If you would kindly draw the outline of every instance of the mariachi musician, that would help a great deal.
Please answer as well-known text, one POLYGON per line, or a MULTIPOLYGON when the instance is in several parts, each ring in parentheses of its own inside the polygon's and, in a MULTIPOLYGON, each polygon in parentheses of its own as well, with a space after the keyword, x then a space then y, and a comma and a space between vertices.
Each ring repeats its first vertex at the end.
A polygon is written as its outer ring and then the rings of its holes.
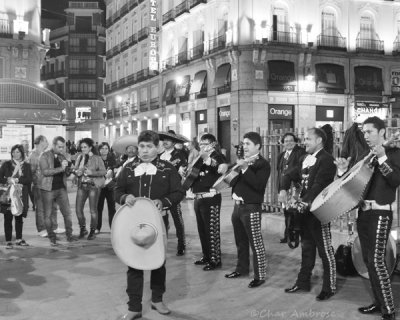
MULTIPOLYGON (((366 141, 374 155, 370 163, 374 166, 374 172, 373 174, 361 205, 358 210, 357 229, 360 242, 363 259, 368 271, 369 277, 374 298, 374 302, 370 305, 358 309, 360 313, 364 314, 381 313, 381 319, 395 319, 395 311, 390 278, 385 259, 385 252, 393 218, 392 204, 395 200, 396 194, 396 190, 400 184, 400 149, 389 146, 384 146, 386 130, 384 121, 377 117, 370 117, 364 121, 362 130, 366 141)), ((338 158, 336 162, 338 169, 338 174, 342 175, 348 170, 350 158, 338 158)))
POLYGON ((232 221, 236 246, 238 254, 237 263, 235 271, 225 275, 226 278, 235 278, 249 274, 249 244, 252 250, 253 254, 254 279, 248 285, 249 288, 254 288, 259 286, 265 282, 266 272, 266 260, 265 249, 261 231, 261 218, 262 204, 266 187, 270 174, 270 165, 268 161, 259 154, 262 144, 261 136, 255 132, 249 132, 244 135, 243 142, 244 158, 237 161, 237 167, 240 171, 238 175, 231 181, 232 191, 232 197, 235 203, 232 215, 232 221))
POLYGON ((311 204, 321 191, 333 181, 336 174, 336 169, 333 156, 324 149, 331 144, 327 140, 327 135, 321 128, 312 128, 307 131, 305 141, 306 151, 308 155, 303 159, 300 170, 293 176, 288 178, 288 185, 292 181, 301 181, 301 191, 300 196, 301 200, 297 202, 297 208, 301 215, 302 220, 301 225, 301 246, 302 250, 301 267, 296 283, 291 287, 284 290, 288 293, 294 293, 300 291, 310 291, 312 271, 315 265, 316 255, 317 250, 322 260, 323 268, 323 283, 321 292, 316 298, 318 301, 327 300, 335 294, 336 290, 336 266, 332 244, 330 228, 330 224, 322 224, 309 210, 311 204))
POLYGON ((202 135, 200 142, 200 151, 199 155, 201 158, 193 164, 199 163, 199 171, 198 175, 191 186, 194 194, 194 208, 196 216, 197 226, 202 249, 202 257, 194 262, 195 265, 204 265, 203 270, 210 271, 221 266, 220 231, 220 226, 221 194, 212 189, 213 185, 220 176, 220 174, 225 172, 227 168, 225 157, 218 149, 216 145, 217 143, 215 136, 209 133, 202 135))
MULTIPOLYGON (((175 133, 172 129, 167 132, 160 132, 159 135, 160 139, 163 143, 164 151, 159 155, 161 160, 170 162, 181 175, 187 169, 188 161, 186 153, 182 150, 175 148, 175 143, 183 143, 186 141, 177 135, 175 133)), ((176 231, 176 236, 178 240, 177 251, 176 255, 180 256, 184 255, 185 251, 185 237, 184 222, 180 203, 171 206, 170 210, 174 223, 176 231)))

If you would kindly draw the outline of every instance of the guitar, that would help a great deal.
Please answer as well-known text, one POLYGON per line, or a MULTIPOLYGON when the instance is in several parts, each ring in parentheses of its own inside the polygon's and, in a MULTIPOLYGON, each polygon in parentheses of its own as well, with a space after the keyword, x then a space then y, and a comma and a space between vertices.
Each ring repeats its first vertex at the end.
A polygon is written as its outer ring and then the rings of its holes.
MULTIPOLYGON (((183 189, 185 190, 189 190, 189 189, 193 184, 199 175, 201 167, 202 166, 204 162, 204 161, 200 154, 199 156, 195 158, 188 168, 185 175, 185 179, 182 184, 183 189)), ((204 148, 203 152, 208 152, 211 154, 214 149, 216 145, 216 142, 214 142, 204 148)))

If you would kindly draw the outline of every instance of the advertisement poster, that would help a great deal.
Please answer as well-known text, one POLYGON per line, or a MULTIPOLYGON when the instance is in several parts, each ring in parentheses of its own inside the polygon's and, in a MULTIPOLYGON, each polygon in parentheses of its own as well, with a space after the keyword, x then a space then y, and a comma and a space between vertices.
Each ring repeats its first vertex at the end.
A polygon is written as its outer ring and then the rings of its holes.
POLYGON ((33 127, 28 125, 18 125, 8 124, 0 127, 0 161, 9 160, 11 159, 11 149, 13 145, 20 144, 23 140, 27 140, 32 143, 33 127))

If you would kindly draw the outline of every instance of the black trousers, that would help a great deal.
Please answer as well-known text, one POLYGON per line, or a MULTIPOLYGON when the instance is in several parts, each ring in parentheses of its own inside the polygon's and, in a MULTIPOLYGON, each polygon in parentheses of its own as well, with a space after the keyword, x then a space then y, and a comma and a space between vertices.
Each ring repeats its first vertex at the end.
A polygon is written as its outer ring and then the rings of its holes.
POLYGON ((320 222, 311 212, 304 213, 302 223, 301 240, 302 254, 301 267, 296 284, 302 289, 309 290, 311 286, 310 282, 312 271, 315 265, 316 256, 316 252, 318 249, 318 253, 322 260, 323 268, 323 280, 322 291, 329 292, 336 292, 336 264, 334 256, 334 250, 332 246, 332 241, 330 229, 330 224, 321 225, 320 222))
POLYGON ((116 211, 115 207, 114 190, 106 187, 105 187, 100 189, 100 190, 97 207, 98 217, 97 226, 97 230, 101 231, 102 225, 102 216, 104 205, 105 200, 107 200, 108 215, 108 219, 110 228, 111 228, 111 224, 116 211))
POLYGON ((182 214, 181 206, 180 202, 179 204, 171 206, 170 210, 169 210, 173 219, 176 231, 176 235, 178 242, 177 249, 180 250, 184 250, 185 248, 185 237, 184 222, 182 214))
POLYGON ((261 213, 262 209, 261 204, 235 204, 231 219, 233 224, 234 234, 238 257, 235 271, 242 274, 248 274, 249 272, 250 256, 249 247, 251 247, 253 255, 254 279, 263 280, 266 278, 266 257, 264 244, 261 231, 261 213))
POLYGON ((289 212, 285 209, 283 210, 285 221, 285 226, 283 238, 286 239, 287 239, 288 235, 288 230, 289 216, 289 212))
POLYGON ((196 216, 197 226, 202 249, 203 257, 207 262, 211 262, 217 264, 221 262, 220 228, 220 212, 222 199, 221 194, 216 194, 215 197, 194 199, 194 208, 196 216))
POLYGON ((22 239, 23 221, 23 215, 17 216, 12 215, 11 211, 10 211, 4 214, 4 226, 5 238, 6 242, 11 242, 12 240, 12 222, 15 217, 15 227, 16 239, 22 239))
POLYGON ((370 282, 376 305, 381 308, 382 314, 390 314, 394 312, 394 305, 390 277, 387 268, 385 258, 387 240, 389 236, 393 217, 392 211, 372 210, 363 212, 359 210, 357 222, 357 227, 361 248, 363 259, 368 271, 370 282))

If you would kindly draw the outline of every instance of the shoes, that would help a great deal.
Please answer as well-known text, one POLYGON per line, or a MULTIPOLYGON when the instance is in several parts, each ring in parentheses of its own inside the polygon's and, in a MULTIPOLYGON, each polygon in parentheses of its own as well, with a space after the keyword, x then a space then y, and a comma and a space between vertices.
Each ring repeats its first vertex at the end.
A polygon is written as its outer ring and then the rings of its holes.
POLYGON ((259 286, 265 283, 265 280, 262 280, 254 279, 249 283, 248 287, 250 288, 254 288, 259 286))
POLYGON ((91 229, 89 234, 87 238, 87 240, 94 240, 96 237, 95 233, 95 229, 91 229))
POLYGON ((358 311, 363 314, 381 313, 379 312, 381 312, 380 307, 379 307, 375 304, 371 304, 371 305, 363 307, 358 308, 358 311))
POLYGON ((228 274, 225 274, 225 278, 227 278, 231 279, 240 277, 242 275, 238 272, 235 271, 228 274))
POLYGON ((161 302, 154 303, 156 302, 151 302, 151 308, 161 314, 165 315, 170 313, 171 312, 165 304, 161 301, 161 302))
POLYGON ((296 285, 294 285, 294 286, 290 288, 286 288, 285 291, 287 293, 294 293, 298 291, 309 291, 311 290, 304 289, 296 285))
POLYGON ((391 313, 393 314, 383 314, 381 318, 381 320, 393 320, 397 319, 395 317, 395 313, 391 313))
POLYGON ((137 312, 129 311, 129 312, 120 318, 119 320, 131 320, 138 319, 142 317, 142 313, 141 312, 137 312))
POLYGON ((281 240, 280 238, 280 243, 287 243, 287 239, 286 238, 282 238, 281 240))
POLYGON ((55 247, 59 245, 60 244, 58 244, 56 239, 50 239, 50 245, 53 247, 55 247))
POLYGON ((35 211, 36 209, 35 205, 34 207, 33 205, 32 210, 35 211))
POLYGON ((185 253, 185 249, 178 249, 176 255, 177 256, 183 256, 185 253))
POLYGON ((13 245, 12 242, 7 242, 5 248, 8 249, 13 249, 13 245))
POLYGON ((48 237, 48 234, 46 230, 43 230, 39 232, 39 236, 43 238, 48 237))
POLYGON ((15 244, 18 246, 29 246, 24 239, 17 239, 15 244))
POLYGON ((208 261, 203 257, 200 259, 195 261, 194 264, 197 265, 204 265, 208 264, 208 261))
POLYGON ((69 242, 73 242, 78 241, 78 238, 72 235, 68 236, 67 237, 67 241, 69 242))
POLYGON ((205 271, 211 271, 215 269, 219 268, 223 265, 222 264, 221 262, 217 263, 210 262, 206 264, 203 269, 205 271))
POLYGON ((327 300, 335 294, 335 293, 331 291, 332 292, 321 291, 319 295, 316 298, 317 301, 322 301, 327 300))
POLYGON ((63 228, 58 227, 58 228, 54 230, 54 233, 59 234, 64 233, 66 230, 63 228))
POLYGON ((88 233, 88 232, 85 226, 81 226, 83 227, 80 227, 80 231, 79 238, 81 239, 85 237, 88 233))
POLYGON ((95 231, 95 234, 99 234, 100 232, 99 228, 98 230, 97 228, 95 231))

